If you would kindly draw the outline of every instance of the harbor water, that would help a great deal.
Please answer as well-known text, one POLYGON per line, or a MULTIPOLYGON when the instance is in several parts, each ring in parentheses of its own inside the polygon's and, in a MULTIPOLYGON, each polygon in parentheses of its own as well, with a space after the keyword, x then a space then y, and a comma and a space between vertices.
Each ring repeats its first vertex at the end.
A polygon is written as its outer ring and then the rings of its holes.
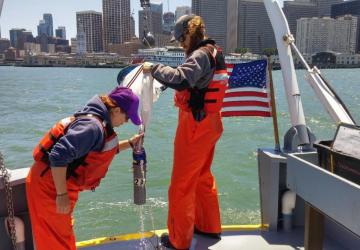
MULTIPOLYGON (((168 89, 162 95, 157 103, 155 103, 151 121, 145 137, 145 147, 147 151, 147 202, 142 209, 133 204, 132 157, 130 150, 121 152, 113 162, 107 175, 95 192, 81 192, 74 214, 77 241, 99 237, 138 232, 142 229, 149 230, 166 228, 167 208, 167 192, 171 174, 173 153, 173 142, 177 121, 177 110, 173 104, 173 91, 168 89), (139 220, 139 211, 143 216, 143 220, 139 220)), ((72 114, 83 106, 93 95, 106 93, 116 86, 116 79, 119 69, 51 68, 0 67, 0 151, 4 154, 6 166, 11 169, 29 167, 32 162, 32 150, 44 133, 57 121, 72 114)), ((269 148, 274 147, 272 118, 248 117, 238 117, 236 118, 223 118, 224 132, 217 146, 212 169, 217 181, 223 224, 255 224, 260 222, 258 185, 256 153, 258 148, 263 147, 269 148)), ((319 139, 332 139, 337 128, 317 99, 308 83, 304 81, 305 71, 297 71, 307 124, 319 139)), ((360 121, 360 69, 333 69, 322 71, 346 104, 356 121, 360 121)), ((279 128, 281 139, 291 125, 283 85, 281 71, 273 72, 278 114, 279 128)), ((119 139, 129 139, 138 129, 130 123, 117 129, 119 139)))

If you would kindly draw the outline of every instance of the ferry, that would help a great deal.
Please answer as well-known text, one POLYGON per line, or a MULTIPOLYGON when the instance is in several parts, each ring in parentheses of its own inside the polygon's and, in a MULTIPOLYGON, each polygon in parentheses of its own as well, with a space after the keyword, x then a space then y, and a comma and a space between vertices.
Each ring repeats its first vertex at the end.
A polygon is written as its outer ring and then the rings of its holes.
MULTIPOLYGON (((191 250, 209 249, 214 250, 249 250, 324 249, 328 250, 341 249, 355 250, 360 249, 360 185, 357 181, 330 170, 337 156, 333 151, 335 143, 315 143, 315 136, 306 124, 293 61, 292 51, 299 57, 305 69, 306 78, 320 101, 335 124, 339 124, 336 134, 341 138, 348 138, 337 145, 356 149, 360 143, 358 127, 343 103, 316 67, 310 68, 296 47, 287 22, 280 6, 277 0, 263 0, 274 29, 291 123, 291 126, 284 136, 284 144, 282 148, 260 148, 257 155, 259 179, 261 221, 260 225, 223 225, 221 239, 216 240, 194 235, 191 250)), ((12 238, 15 245, 21 240, 26 243, 16 249, 34 250, 25 192, 25 178, 30 169, 24 168, 14 170, 6 169, 0 157, 0 167, 1 172, 0 191, 0 249, 12 249, 12 238), (10 238, 8 226, 4 222, 5 218, 10 218, 16 225, 16 231, 10 238)), ((90 250, 95 249, 103 250, 118 249, 164 249, 159 243, 159 236, 167 229, 160 229, 152 232, 145 232, 91 239, 77 243, 78 249, 90 250), (147 242, 146 247, 142 248, 142 242, 147 242)), ((164 56, 168 51, 162 51, 164 56)))
MULTIPOLYGON (((166 46, 162 48, 156 48, 139 49, 137 54, 132 54, 132 63, 135 64, 140 63, 145 61, 150 62, 155 64, 159 63, 173 67, 176 67, 184 62, 184 58, 185 54, 181 47, 171 46, 166 46)), ((229 55, 225 55, 225 62, 228 64, 234 64, 247 62, 259 59, 262 57, 256 54, 249 53, 241 54, 233 53, 229 55)))

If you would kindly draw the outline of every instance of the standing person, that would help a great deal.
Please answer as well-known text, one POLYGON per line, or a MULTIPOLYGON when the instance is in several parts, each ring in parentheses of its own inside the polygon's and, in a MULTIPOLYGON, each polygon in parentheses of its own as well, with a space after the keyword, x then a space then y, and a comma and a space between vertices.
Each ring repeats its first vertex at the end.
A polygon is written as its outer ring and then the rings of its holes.
POLYGON ((114 157, 118 152, 133 146, 142 135, 135 135, 130 139, 119 142, 114 128, 122 125, 130 120, 136 125, 140 125, 141 121, 138 113, 139 99, 129 88, 117 87, 107 95, 95 96, 89 100, 82 110, 76 113, 71 117, 63 119, 54 125, 35 148, 33 154, 35 160, 26 179, 26 188, 27 198, 35 244, 37 250, 72 250, 76 249, 71 216, 77 200, 79 192, 85 190, 93 190, 99 185, 102 178, 106 175, 108 168, 114 157))
POLYGON ((148 63, 143 64, 145 73, 150 71, 154 78, 164 85, 175 90, 175 105, 179 108, 178 125, 174 142, 174 158, 171 182, 168 195, 169 204, 168 225, 169 235, 163 235, 161 241, 164 246, 175 249, 188 249, 191 244, 193 232, 220 239, 221 229, 220 215, 216 184, 210 169, 214 154, 215 146, 223 131, 220 111, 227 86, 228 80, 227 70, 221 50, 213 40, 205 38, 205 26, 201 17, 193 15, 184 15, 175 24, 173 40, 177 40, 185 50, 185 62, 177 68, 173 68, 159 64, 154 66, 148 63))

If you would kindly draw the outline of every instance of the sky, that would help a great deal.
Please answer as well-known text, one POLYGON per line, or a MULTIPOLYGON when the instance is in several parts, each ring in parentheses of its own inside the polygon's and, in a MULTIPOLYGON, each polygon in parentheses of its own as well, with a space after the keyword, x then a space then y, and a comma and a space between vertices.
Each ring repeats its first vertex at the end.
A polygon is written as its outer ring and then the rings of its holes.
MULTIPOLYGON (((69 39, 76 36, 76 11, 93 10, 102 12, 102 0, 62 0, 58 1, 50 0, 4 0, 3 8, 0 19, 1 37, 9 38, 9 30, 13 28, 22 28, 32 31, 35 37, 37 34, 37 26, 42 18, 43 13, 51 13, 53 16, 53 23, 54 31, 59 26, 65 26, 67 39, 69 39)), ((191 0, 149 0, 154 3, 163 2, 163 8, 164 12, 168 10, 168 2, 170 3, 169 10, 175 12, 176 6, 191 6, 191 0)), ((138 10, 140 10, 140 0, 130 0, 131 8, 135 15, 136 31, 138 27, 137 23, 138 21, 138 10)))

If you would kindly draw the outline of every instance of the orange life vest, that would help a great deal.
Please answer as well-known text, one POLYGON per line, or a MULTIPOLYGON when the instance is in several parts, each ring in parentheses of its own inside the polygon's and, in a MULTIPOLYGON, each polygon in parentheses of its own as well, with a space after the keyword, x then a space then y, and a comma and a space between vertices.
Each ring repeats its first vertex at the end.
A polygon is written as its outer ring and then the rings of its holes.
POLYGON ((226 66, 224 62, 219 62, 218 57, 222 57, 221 50, 220 48, 211 45, 207 45, 207 46, 200 48, 206 50, 215 64, 215 70, 211 81, 208 86, 204 89, 197 89, 191 88, 181 91, 176 91, 174 99, 176 106, 185 111, 191 111, 193 107, 190 101, 191 94, 197 91, 204 94, 196 95, 202 100, 198 100, 199 102, 203 102, 203 110, 207 113, 215 113, 220 111, 223 103, 223 101, 228 84, 228 76, 226 66), (213 52, 209 49, 212 47, 213 52))
MULTIPOLYGON (((67 166, 67 178, 78 186, 80 190, 93 190, 99 185, 102 178, 105 177, 111 162, 114 157, 119 151, 117 134, 112 130, 108 129, 100 119, 92 115, 86 115, 99 120, 102 124, 105 136, 104 145, 100 151, 91 151, 83 157, 75 160, 67 166)), ((43 172, 43 174, 50 169, 48 157, 48 154, 59 139, 65 134, 68 127, 71 123, 75 121, 76 117, 69 117, 61 120, 52 127, 49 132, 44 135, 40 142, 35 148, 33 152, 33 157, 35 161, 42 161, 49 165, 43 172)))

